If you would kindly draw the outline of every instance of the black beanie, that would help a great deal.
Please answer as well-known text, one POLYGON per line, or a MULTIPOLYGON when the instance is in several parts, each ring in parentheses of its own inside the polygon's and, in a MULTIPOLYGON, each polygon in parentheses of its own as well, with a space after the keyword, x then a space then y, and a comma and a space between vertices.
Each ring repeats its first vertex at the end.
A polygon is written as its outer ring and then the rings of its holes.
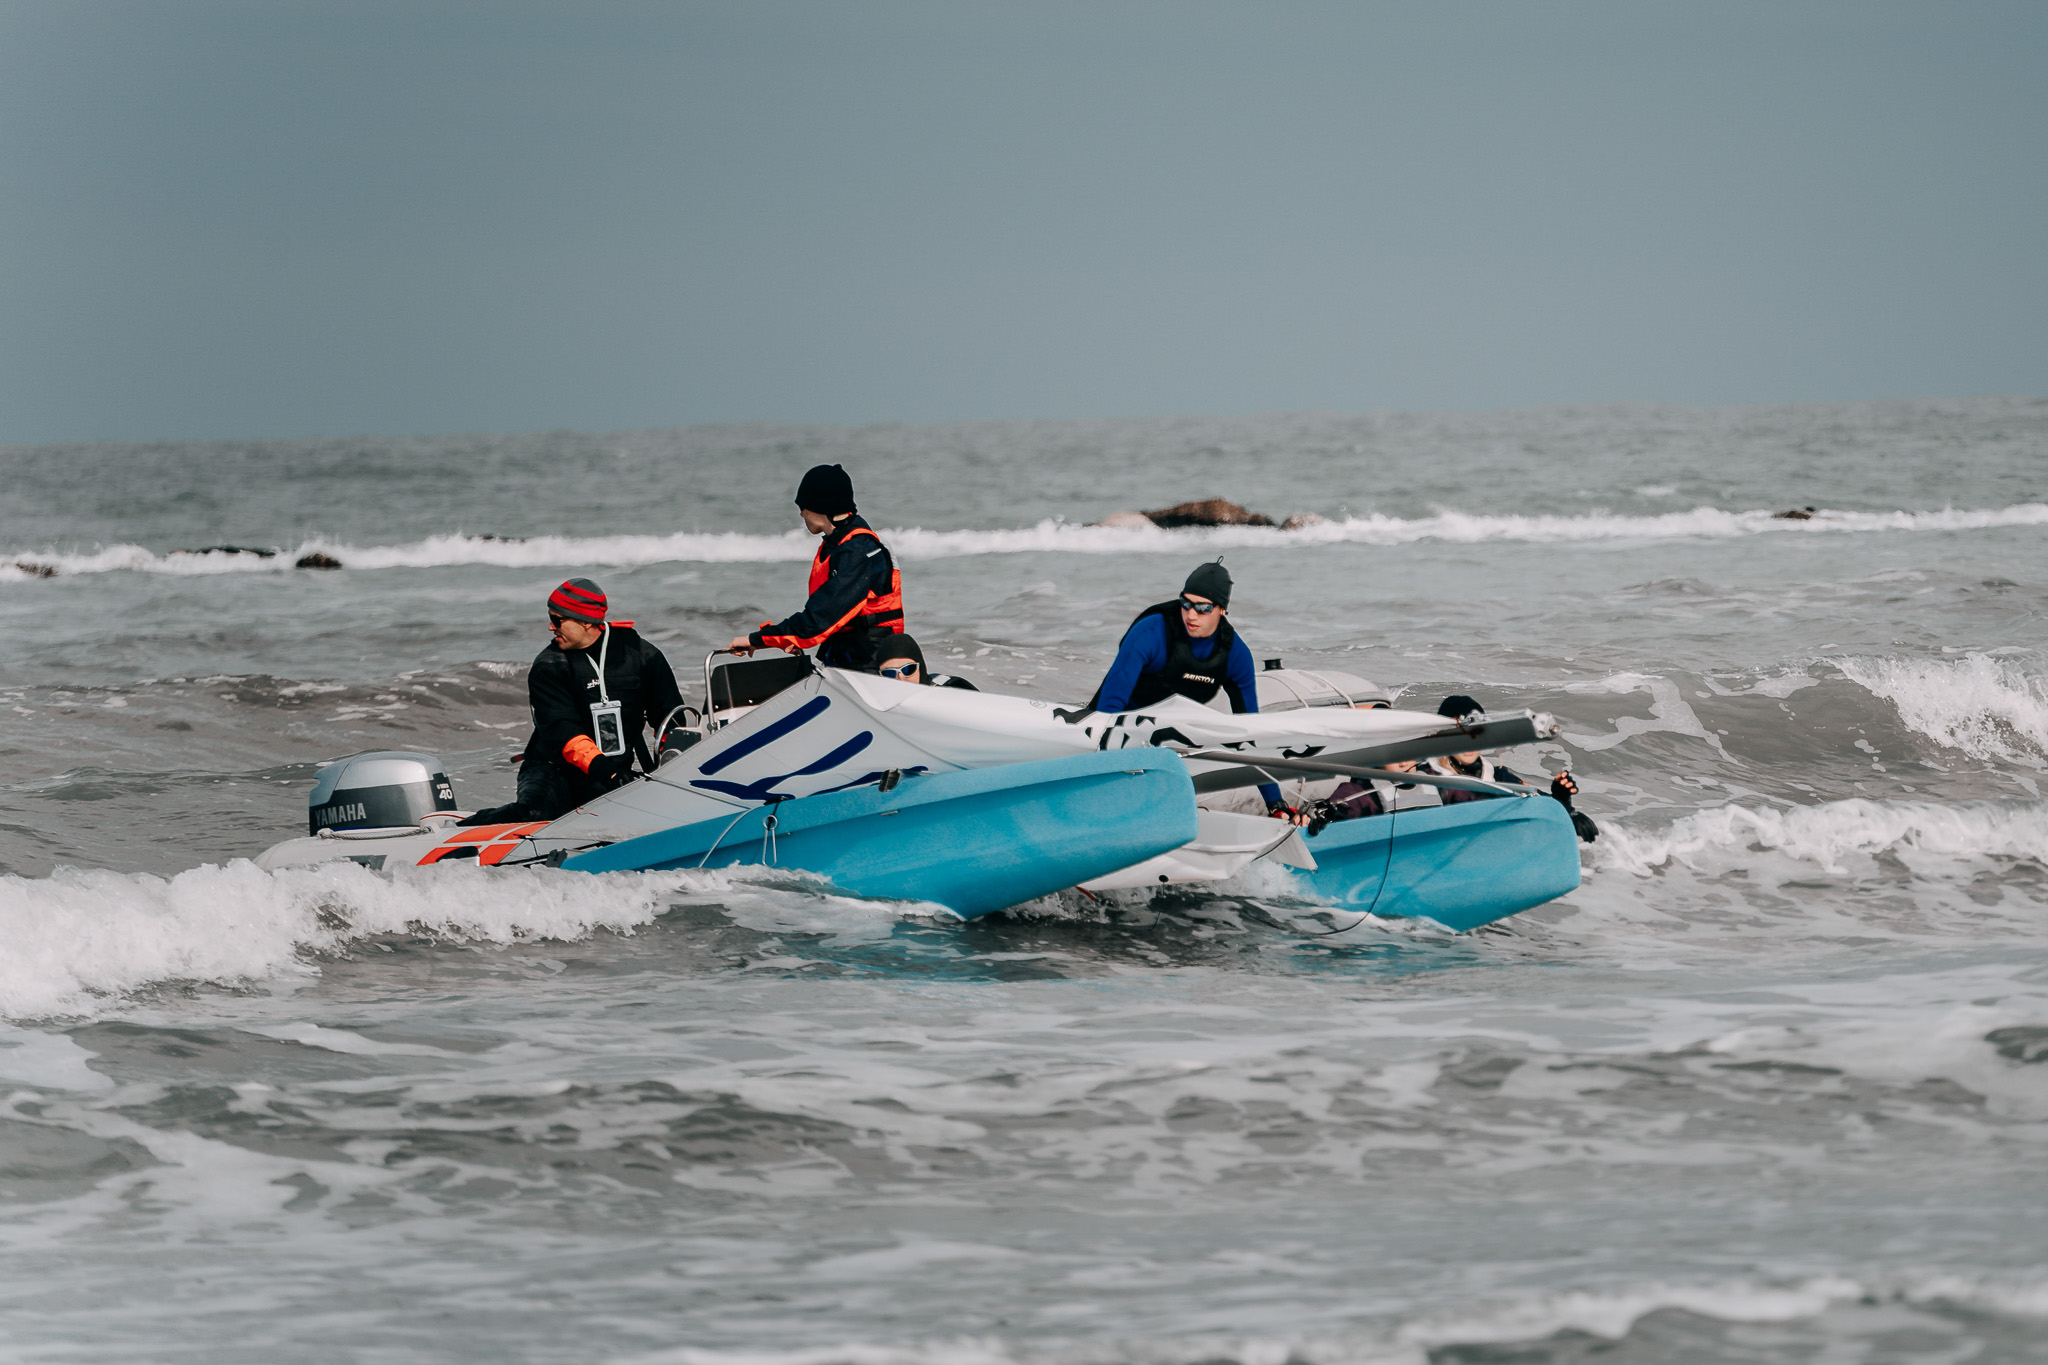
POLYGON ((1192 593, 1208 599, 1223 607, 1228 607, 1232 585, 1231 576, 1220 561, 1201 564, 1189 575, 1182 589, 1183 593, 1192 593))
POLYGON ((1458 719, 1471 714, 1485 715, 1484 708, 1474 699, 1466 695, 1456 694, 1445 698, 1437 709, 1437 715, 1453 719, 1458 719))
POLYGON ((800 509, 831 517, 856 511, 851 479, 838 464, 814 466, 803 476, 794 500, 800 509))
POLYGON ((874 656, 877 668, 893 659, 906 658, 916 661, 919 670, 917 681, 921 683, 928 681, 928 666, 918 642, 906 634, 897 633, 884 635, 877 638, 874 649, 874 656))

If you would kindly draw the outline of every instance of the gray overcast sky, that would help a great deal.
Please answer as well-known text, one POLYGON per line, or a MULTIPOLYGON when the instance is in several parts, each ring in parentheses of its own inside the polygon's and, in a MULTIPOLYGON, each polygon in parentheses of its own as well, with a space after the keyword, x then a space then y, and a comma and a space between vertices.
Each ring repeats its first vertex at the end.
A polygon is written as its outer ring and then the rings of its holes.
POLYGON ((859 3, 620 3, 0 0, 0 442, 650 427, 748 418, 839 422, 1524 405, 1631 400, 1721 403, 2048 391, 2048 3, 1570 0, 1548 3, 859 3))

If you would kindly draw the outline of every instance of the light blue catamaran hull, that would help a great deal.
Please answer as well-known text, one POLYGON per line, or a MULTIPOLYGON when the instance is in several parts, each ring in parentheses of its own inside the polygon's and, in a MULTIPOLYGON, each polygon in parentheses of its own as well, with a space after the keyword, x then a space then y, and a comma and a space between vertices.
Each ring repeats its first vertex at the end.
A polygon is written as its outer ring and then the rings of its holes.
POLYGON ((905 778, 887 794, 873 786, 803 797, 629 839, 570 857, 562 866, 590 872, 769 865, 818 873, 855 896, 939 903, 966 919, 988 914, 1110 873, 1184 845, 1198 834, 1194 790, 1183 761, 1174 753, 1152 749, 1100 753, 905 778))
POLYGON ((1579 846, 1568 811, 1548 797, 1472 801, 1334 823, 1306 841, 1318 865, 1315 871, 1296 873, 1320 895, 1348 909, 1385 916, 1427 918, 1456 931, 1472 929, 1571 893, 1580 883, 1579 846))

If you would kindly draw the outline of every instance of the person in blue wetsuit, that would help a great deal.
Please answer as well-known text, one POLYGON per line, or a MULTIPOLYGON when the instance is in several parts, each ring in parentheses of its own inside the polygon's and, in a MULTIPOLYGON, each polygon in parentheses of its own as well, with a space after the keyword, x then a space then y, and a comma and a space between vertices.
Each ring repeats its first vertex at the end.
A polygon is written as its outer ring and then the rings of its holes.
MULTIPOLYGON (((1200 565, 1189 575, 1179 598, 1146 608, 1126 629, 1115 660, 1087 706, 1094 711, 1119 712, 1144 708, 1176 694, 1204 704, 1224 691, 1236 713, 1254 713, 1259 710, 1252 654, 1226 618, 1233 580, 1220 561, 1200 565)), ((1270 814, 1297 824, 1308 824, 1309 816, 1284 804, 1278 786, 1268 782, 1258 788, 1270 814)))

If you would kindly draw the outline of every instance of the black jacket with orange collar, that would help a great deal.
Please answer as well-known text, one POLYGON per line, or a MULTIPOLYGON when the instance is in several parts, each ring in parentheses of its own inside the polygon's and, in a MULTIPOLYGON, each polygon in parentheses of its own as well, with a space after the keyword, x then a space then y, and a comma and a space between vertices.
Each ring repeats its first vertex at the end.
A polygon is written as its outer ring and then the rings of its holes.
POLYGON ((587 776, 599 754, 590 705, 600 699, 596 670, 601 656, 604 661, 604 693, 622 704, 622 721, 629 745, 627 762, 615 765, 623 771, 636 756, 645 771, 655 766, 645 738, 645 727, 659 726, 682 701, 671 667, 659 649, 640 638, 630 621, 609 623, 608 639, 586 650, 564 651, 552 642, 535 658, 527 682, 535 729, 525 751, 525 761, 545 760, 587 776))

